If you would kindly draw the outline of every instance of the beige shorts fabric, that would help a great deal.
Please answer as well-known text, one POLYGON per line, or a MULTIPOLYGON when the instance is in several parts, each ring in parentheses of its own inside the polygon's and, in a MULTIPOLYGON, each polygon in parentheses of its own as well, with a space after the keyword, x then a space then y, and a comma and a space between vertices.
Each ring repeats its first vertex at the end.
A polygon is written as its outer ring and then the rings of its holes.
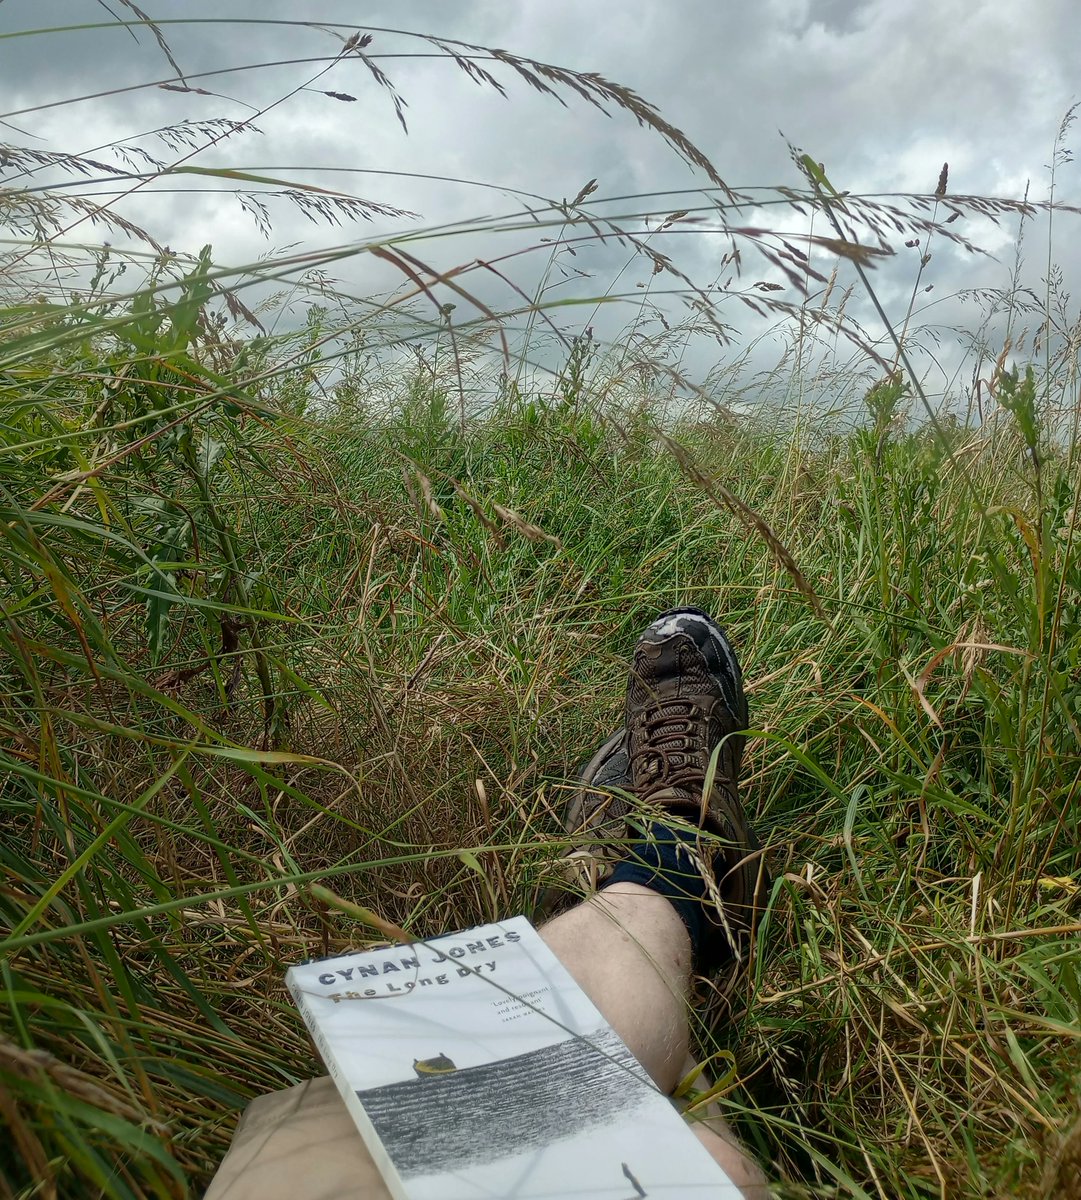
POLYGON ((332 1081, 326 1076, 254 1100, 245 1111, 233 1141, 206 1194, 207 1200, 392 1200, 386 1186, 332 1081))

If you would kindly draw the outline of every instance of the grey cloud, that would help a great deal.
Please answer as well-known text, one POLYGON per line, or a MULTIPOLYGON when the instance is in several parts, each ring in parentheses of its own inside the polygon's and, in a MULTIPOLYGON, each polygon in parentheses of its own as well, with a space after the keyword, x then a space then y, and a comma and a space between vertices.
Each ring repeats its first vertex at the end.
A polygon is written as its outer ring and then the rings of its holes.
MULTIPOLYGON (((1046 194, 1045 166, 1061 115, 1075 97, 1074 47, 1081 23, 1072 0, 1046 0, 1038 6, 975 5, 955 0, 767 0, 754 4, 628 0, 618 5, 565 0, 468 3, 288 3, 284 0, 237 0, 225 9, 183 0, 142 0, 153 17, 165 20, 224 15, 287 20, 312 19, 416 30, 506 48, 561 65, 594 71, 631 86, 702 147, 731 185, 801 184, 780 132, 822 161, 837 186, 860 191, 932 190, 943 159, 951 161, 951 189, 976 193, 1019 192, 1031 178, 1034 197, 1046 194)), ((417 211, 424 226, 519 210, 512 192, 406 178, 411 172, 490 182, 559 200, 597 176, 602 196, 700 188, 705 181, 625 113, 603 115, 574 100, 565 108, 501 70, 509 100, 476 85, 451 63, 434 58, 377 57, 407 101, 408 136, 399 127, 388 99, 357 62, 339 64, 316 84, 256 120, 263 134, 231 139, 195 161, 294 177, 417 211), (356 104, 328 100, 323 89, 356 95, 356 104)), ((77 151, 182 118, 243 117, 304 81, 316 66, 277 67, 198 79, 198 84, 238 102, 153 89, 15 117, 13 123, 46 139, 50 148, 77 151)), ((115 29, 0 42, 4 110, 168 76, 171 70, 149 31, 141 29, 137 46, 125 32, 115 29)), ((193 72, 333 53, 337 43, 322 31, 270 24, 164 25, 163 29, 182 70, 193 72)), ((159 198, 133 197, 124 211, 178 248, 211 241, 222 262, 250 261, 268 246, 232 198, 168 195, 159 198)), ((993 228, 970 220, 960 226, 988 239, 1001 263, 937 246, 927 272, 927 304, 969 287, 1005 284, 1016 222, 993 228)), ((0 26, 6 30, 108 18, 94 0, 8 0, 0 6, 0 26)), ((338 229, 315 226, 278 200, 272 244, 330 245, 401 227, 400 221, 338 229)), ((425 242, 416 250, 443 268, 471 256, 504 254, 522 240, 473 237, 425 242)), ((884 300, 903 315, 915 274, 914 251, 903 251, 875 274, 884 300)), ((718 268, 718 240, 683 237, 666 243, 696 278, 709 282, 718 268)), ((583 254, 575 264, 603 280, 623 266, 628 251, 610 244, 583 254)), ((372 55, 414 54, 424 47, 391 33, 376 33, 372 55)), ((390 281, 369 264, 342 267, 355 292, 390 281)), ((538 279, 547 250, 508 267, 527 291, 538 279)), ((1072 232, 1057 243, 1056 254, 1070 282, 1081 268, 1072 232)), ((946 323, 972 319, 967 302, 937 302, 946 323)), ((1070 163, 1061 170, 1060 197, 1077 200, 1077 167, 1070 163)), ((628 292, 650 277, 645 263, 624 278, 628 292)), ((693 191, 657 204, 684 207, 695 201, 693 191)), ((724 314, 754 328, 733 304, 724 314)), ((1046 227, 1037 222, 1029 230, 1030 246, 1046 227)), ((1031 282, 1041 269, 1035 257, 1027 266, 1031 282)))

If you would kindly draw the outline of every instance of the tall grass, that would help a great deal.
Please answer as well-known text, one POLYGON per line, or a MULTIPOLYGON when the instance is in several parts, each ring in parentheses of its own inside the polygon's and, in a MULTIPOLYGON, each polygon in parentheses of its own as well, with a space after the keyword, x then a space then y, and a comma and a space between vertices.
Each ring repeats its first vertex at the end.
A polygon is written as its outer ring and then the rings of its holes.
MULTIPOLYGON (((582 103, 608 102, 650 126, 719 185, 696 214, 652 211, 648 197, 605 206, 588 184, 574 200, 420 239, 409 231, 233 271, 156 248, 135 220, 51 186, 0 192, 16 241, 6 254, 0 352, 0 805, 3 809, 0 1070, 0 1189, 5 1196, 169 1197, 196 1194, 221 1158, 246 1099, 319 1070, 280 981, 288 962, 369 942, 375 935, 308 891, 315 881, 422 936, 537 906, 568 881, 560 806, 576 765, 618 720, 627 654, 641 625, 672 602, 699 602, 724 617, 746 665, 754 726, 743 786, 777 880, 751 970, 735 998, 701 993, 698 1044, 732 1080, 723 1105, 784 1196, 1079 1196, 1081 633, 1076 320, 1049 272, 1044 360, 1027 363, 1006 344, 976 371, 976 394, 926 417, 913 373, 846 318, 844 297, 802 240, 735 225, 740 201, 684 137, 627 89, 516 57, 433 43, 489 87, 498 68, 582 103), (762 270, 818 292, 795 303, 744 280, 727 297, 792 325, 785 359, 763 374, 727 350, 707 387, 679 365, 692 338, 729 338, 715 298, 679 268, 663 240, 692 214, 763 252, 762 270), (557 310, 559 264, 600 239, 621 241, 648 282, 624 337, 605 344, 557 310), (353 303, 312 271, 367 253, 403 278, 394 295, 353 303), (494 251, 454 269, 426 266, 432 248, 485 232, 494 251), (65 230, 89 215, 128 244, 81 251, 65 230), (273 335, 281 281, 317 305, 273 335), (509 272, 529 228, 528 251, 550 266, 528 287, 509 272), (845 425, 802 402, 809 392, 849 398, 845 425), (776 400, 738 419, 717 398, 776 400), (674 324, 664 291, 679 293, 689 312, 674 324)), ((1033 206, 942 195, 890 201, 845 197, 839 236, 812 249, 860 264, 887 248, 885 228, 956 239, 953 211, 1030 214, 1033 206)), ((240 201, 264 216, 275 201, 323 206, 317 217, 363 216, 358 197, 234 179, 240 201)), ((777 202, 820 211, 840 203, 814 172, 777 202)), ((630 300, 616 282, 581 312, 630 300)), ((177 161, 148 164, 148 186, 176 175, 177 161)), ((24 171, 86 169, 23 157, 24 171)), ((226 130, 210 125, 182 135, 211 142, 226 130)), ((897 313, 904 349, 920 330, 897 313)), ((401 100, 372 57, 375 84, 401 100)))

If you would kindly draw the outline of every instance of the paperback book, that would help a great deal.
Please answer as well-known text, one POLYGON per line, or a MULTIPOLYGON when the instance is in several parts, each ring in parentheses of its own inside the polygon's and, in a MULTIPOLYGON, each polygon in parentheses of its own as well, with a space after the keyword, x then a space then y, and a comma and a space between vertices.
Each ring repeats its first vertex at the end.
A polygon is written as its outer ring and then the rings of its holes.
POLYGON ((420 943, 330 958, 291 967, 286 980, 318 1049, 395 1200, 477 1200, 482 1197, 522 1200, 686 1200, 693 1197, 739 1200, 739 1193, 524 916, 420 943))

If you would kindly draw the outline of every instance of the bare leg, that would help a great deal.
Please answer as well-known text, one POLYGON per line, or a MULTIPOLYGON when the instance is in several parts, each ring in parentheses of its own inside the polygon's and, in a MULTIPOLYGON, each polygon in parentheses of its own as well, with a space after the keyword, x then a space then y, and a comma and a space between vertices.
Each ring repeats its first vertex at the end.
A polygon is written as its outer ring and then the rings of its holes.
MULTIPOLYGON (((613 885, 545 925, 540 934, 662 1090, 669 1093, 679 1081, 687 1055, 689 1035, 687 1013, 691 959, 690 938, 674 907, 660 894, 638 884, 622 883, 613 885)), ((765 1179, 758 1167, 739 1149, 722 1119, 694 1127, 697 1136, 749 1200, 764 1200, 768 1196, 765 1179)))

